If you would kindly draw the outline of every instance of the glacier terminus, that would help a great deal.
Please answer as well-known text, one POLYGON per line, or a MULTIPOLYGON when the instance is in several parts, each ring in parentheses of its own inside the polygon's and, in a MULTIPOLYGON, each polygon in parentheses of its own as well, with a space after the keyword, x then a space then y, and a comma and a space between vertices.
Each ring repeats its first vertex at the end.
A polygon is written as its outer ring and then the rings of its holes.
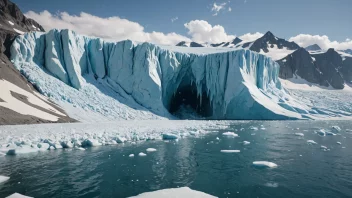
POLYGON ((138 43, 128 40, 117 42, 105 41, 99 38, 94 38, 80 35, 70 30, 59 30, 55 29, 46 33, 32 32, 21 35, 16 38, 11 47, 11 60, 17 69, 43 94, 63 107, 71 117, 81 121, 87 121, 92 119, 109 120, 148 119, 175 119, 173 113, 185 103, 193 108, 202 118, 211 119, 261 119, 268 120, 291 119, 314 119, 320 116, 318 111, 304 104, 291 95, 282 85, 278 77, 279 71, 279 65, 270 58, 252 51, 241 49, 237 50, 223 49, 203 49, 199 51, 180 47, 160 46, 148 43, 138 43))

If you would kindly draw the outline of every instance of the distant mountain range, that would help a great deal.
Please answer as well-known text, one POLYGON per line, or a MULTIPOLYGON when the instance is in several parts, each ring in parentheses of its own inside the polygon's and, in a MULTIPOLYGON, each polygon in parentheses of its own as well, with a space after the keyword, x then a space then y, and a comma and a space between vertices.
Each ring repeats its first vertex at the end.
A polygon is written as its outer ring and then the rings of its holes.
POLYGON ((235 38, 232 42, 224 42, 216 44, 202 44, 194 42, 181 42, 176 46, 189 47, 222 47, 240 49, 248 49, 265 55, 270 57, 280 65, 280 78, 284 79, 297 78, 299 77, 304 79, 311 83, 315 83, 324 86, 330 86, 336 89, 343 89, 346 83, 352 83, 352 49, 342 50, 338 51, 334 49, 330 49, 326 51, 322 50, 320 46, 316 44, 311 45, 305 48, 300 47, 297 43, 288 41, 284 39, 275 36, 269 30, 266 34, 254 41, 248 42, 244 41, 239 38, 235 38))

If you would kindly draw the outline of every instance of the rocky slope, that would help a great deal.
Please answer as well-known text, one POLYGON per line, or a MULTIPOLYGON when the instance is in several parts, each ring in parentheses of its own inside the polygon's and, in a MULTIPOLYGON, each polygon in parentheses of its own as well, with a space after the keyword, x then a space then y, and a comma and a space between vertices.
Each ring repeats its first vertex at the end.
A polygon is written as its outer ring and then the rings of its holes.
POLYGON ((306 80, 311 83, 316 83, 326 87, 330 86, 336 89, 343 89, 346 82, 351 82, 352 74, 352 68, 351 57, 342 57, 336 50, 330 49, 325 52, 322 51, 318 53, 309 53, 305 48, 300 48, 293 53, 282 59, 278 61, 280 68, 280 78, 287 79, 296 77, 300 77, 306 80))
POLYGON ((20 10, 17 5, 7 0, 0 0, 0 80, 0 124, 26 124, 41 123, 64 122, 71 122, 75 120, 68 117, 63 110, 39 94, 35 89, 19 71, 14 68, 13 64, 9 61, 10 53, 10 47, 16 36, 25 32, 34 31, 44 31, 43 27, 33 20, 26 18, 20 10))

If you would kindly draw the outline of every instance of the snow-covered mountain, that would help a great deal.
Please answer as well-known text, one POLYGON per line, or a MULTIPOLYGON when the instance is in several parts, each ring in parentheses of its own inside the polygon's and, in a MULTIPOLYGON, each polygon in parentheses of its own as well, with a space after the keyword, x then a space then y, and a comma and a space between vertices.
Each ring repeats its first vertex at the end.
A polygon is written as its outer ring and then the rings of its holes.
POLYGON ((68 117, 62 109, 48 100, 36 91, 35 89, 19 71, 15 69, 13 65, 8 58, 10 55, 10 47, 15 37, 20 34, 30 31, 43 31, 44 29, 38 23, 31 19, 26 18, 15 4, 7 0, 1 0, 0 3, 0 79, 0 124, 28 124, 54 122, 71 122, 75 120, 68 117))
MULTIPOLYGON (((343 89, 346 83, 350 83, 352 78, 351 72, 352 68, 350 61, 352 57, 352 50, 343 50, 337 51, 333 49, 326 51, 320 48, 320 46, 316 44, 311 45, 305 48, 301 48, 298 44, 277 37, 269 31, 260 38, 252 42, 246 42, 237 38, 232 42, 224 42, 217 44, 202 44, 203 47, 225 48, 248 49, 270 57, 280 64, 280 78, 287 79, 299 77, 306 80, 311 83, 315 83, 319 85, 328 87, 330 86, 336 89, 343 89), (338 54, 339 57, 335 56, 338 54)), ((185 47, 193 47, 189 45, 179 45, 185 47)))
POLYGON ((280 78, 287 79, 299 76, 309 82, 318 84, 326 87, 330 86, 336 89, 344 89, 345 80, 348 81, 348 72, 350 67, 346 65, 346 67, 344 66, 342 58, 338 52, 333 49, 329 49, 328 51, 320 53, 316 53, 310 54, 305 48, 300 48, 293 53, 282 59, 278 61, 280 68, 280 78))
POLYGON ((213 44, 201 44, 193 42, 180 42, 175 46, 190 47, 210 47, 225 48, 248 49, 265 55, 270 57, 275 60, 281 59, 291 53, 300 48, 295 42, 290 42, 275 36, 269 31, 258 39, 254 41, 248 42, 244 41, 237 37, 233 41, 229 42, 225 42, 213 44))

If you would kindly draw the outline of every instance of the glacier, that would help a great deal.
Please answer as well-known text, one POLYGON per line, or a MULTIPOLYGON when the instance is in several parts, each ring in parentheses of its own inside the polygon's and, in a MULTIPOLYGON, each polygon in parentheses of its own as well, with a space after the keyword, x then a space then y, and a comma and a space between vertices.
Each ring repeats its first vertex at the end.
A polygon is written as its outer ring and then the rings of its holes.
POLYGON ((71 117, 81 121, 101 121, 143 119, 177 119, 172 114, 184 103, 188 103, 198 113, 207 119, 263 119, 267 120, 288 119, 306 119, 317 113, 295 99, 283 87, 278 77, 279 65, 272 59, 258 53, 243 49, 239 50, 219 50, 207 52, 185 51, 180 47, 172 47, 160 46, 148 43, 139 43, 128 40, 117 42, 105 41, 101 39, 79 35, 69 30, 58 30, 54 29, 46 33, 32 32, 21 35, 16 38, 11 47, 11 60, 15 66, 35 87, 41 93, 64 108, 71 117))

